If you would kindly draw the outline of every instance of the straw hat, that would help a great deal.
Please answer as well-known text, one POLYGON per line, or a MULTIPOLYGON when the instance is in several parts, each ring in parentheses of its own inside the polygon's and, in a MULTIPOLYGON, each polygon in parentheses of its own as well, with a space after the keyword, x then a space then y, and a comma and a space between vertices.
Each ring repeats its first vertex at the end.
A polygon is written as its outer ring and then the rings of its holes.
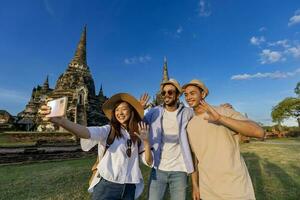
POLYGON ((192 80, 188 83, 182 86, 183 90, 187 88, 188 86, 192 85, 198 87, 202 89, 205 95, 205 97, 209 94, 209 90, 208 89, 205 85, 204 83, 199 80, 195 79, 192 80))
POLYGON ((169 80, 162 83, 161 82, 160 88, 162 92, 163 87, 167 84, 170 84, 176 87, 176 88, 179 92, 181 94, 182 93, 182 89, 179 84, 175 79, 169 79, 169 80))
POLYGON ((113 109, 115 108, 116 104, 123 101, 129 103, 136 111, 141 119, 143 119, 144 115, 144 110, 142 106, 138 100, 132 96, 127 93, 119 93, 114 95, 105 102, 102 107, 104 113, 109 120, 111 120, 113 113, 113 109))

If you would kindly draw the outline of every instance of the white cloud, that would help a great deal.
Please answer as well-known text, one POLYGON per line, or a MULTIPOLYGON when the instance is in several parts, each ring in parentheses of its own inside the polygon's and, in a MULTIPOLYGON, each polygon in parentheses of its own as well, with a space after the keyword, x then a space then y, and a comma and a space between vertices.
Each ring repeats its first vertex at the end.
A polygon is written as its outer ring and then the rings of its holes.
POLYGON ((261 32, 266 31, 268 29, 266 27, 262 27, 258 30, 261 32))
POLYGON ((290 54, 292 54, 293 57, 298 58, 300 57, 300 45, 296 46, 295 46, 287 49, 286 52, 290 54))
POLYGON ((283 61, 286 60, 283 56, 281 52, 277 51, 272 51, 269 49, 264 49, 260 54, 261 60, 260 58, 261 64, 263 64, 274 63, 279 61, 283 61))
POLYGON ((148 55, 144 56, 141 56, 138 58, 140 63, 145 63, 150 61, 151 59, 152 58, 148 55))
POLYGON ((259 37, 256 37, 254 36, 250 38, 250 43, 253 45, 259 45, 264 42, 265 42, 265 38, 263 36, 259 37))
MULTIPOLYGON (((275 42, 272 42, 268 43, 268 46, 271 47, 282 47, 282 53, 278 52, 282 55, 289 56, 293 56, 295 58, 300 58, 300 46, 297 41, 290 41, 287 39, 283 39, 285 40, 279 40, 275 42)), ((283 59, 285 59, 284 57, 283 59)))
POLYGON ((279 40, 275 42, 271 42, 267 44, 270 46, 280 46, 286 48, 290 47, 289 40, 285 39, 283 40, 279 40))
POLYGON ((206 17, 207 17, 211 15, 210 4, 208 3, 204 0, 199 0, 198 7, 197 11, 198 11, 199 16, 206 17))
MULTIPOLYGON (((259 56, 259 60, 260 64, 269 64, 287 60, 288 59, 295 59, 300 58, 300 44, 299 40, 295 40, 286 38, 280 39, 282 40, 269 41, 263 36, 252 36, 249 41, 251 45, 257 46, 260 50, 259 56)), ((300 9, 296 11, 294 16, 290 19, 290 25, 297 23, 300 23, 300 9), (296 17, 299 17, 299 22, 298 22, 298 18, 296 17)), ((263 31, 267 29, 265 27, 261 27, 258 31, 263 31)))
POLYGON ((150 57, 152 56, 147 55, 145 56, 135 56, 130 58, 126 58, 124 59, 124 63, 129 65, 133 64, 146 63, 150 62, 152 58, 150 57))
POLYGON ((292 16, 289 20, 288 26, 290 26, 300 23, 300 10, 297 10, 294 15, 295 16, 292 16))
POLYGON ((233 75, 231 78, 231 80, 247 80, 259 78, 261 79, 264 78, 277 79, 288 78, 294 76, 298 74, 300 74, 300 68, 299 68, 292 72, 282 72, 278 71, 266 73, 259 73, 261 72, 254 74, 246 74, 233 75))

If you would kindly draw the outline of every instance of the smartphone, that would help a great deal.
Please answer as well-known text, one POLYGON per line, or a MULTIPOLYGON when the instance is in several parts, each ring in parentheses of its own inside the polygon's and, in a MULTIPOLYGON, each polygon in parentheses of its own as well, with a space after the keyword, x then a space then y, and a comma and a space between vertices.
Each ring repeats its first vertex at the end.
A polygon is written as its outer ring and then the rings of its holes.
POLYGON ((64 98, 61 98, 49 101, 47 104, 47 106, 51 107, 51 113, 45 116, 48 117, 60 117, 65 116, 67 107, 67 103, 68 99, 67 97, 62 97, 64 98))

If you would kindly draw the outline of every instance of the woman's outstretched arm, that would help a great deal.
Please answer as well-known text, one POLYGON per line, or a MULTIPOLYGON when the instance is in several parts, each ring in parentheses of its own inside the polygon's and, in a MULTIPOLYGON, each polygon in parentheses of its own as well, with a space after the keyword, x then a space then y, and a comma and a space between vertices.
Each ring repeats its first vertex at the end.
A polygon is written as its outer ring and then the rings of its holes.
MULTIPOLYGON (((68 131, 72 133, 81 138, 89 139, 90 138, 90 134, 88 129, 87 128, 87 127, 77 124, 65 118, 61 117, 54 117, 48 118, 44 117, 43 120, 45 121, 49 121, 62 127, 68 131)), ((51 107, 44 105, 43 105, 39 111, 40 114, 45 116, 51 113, 51 107)))

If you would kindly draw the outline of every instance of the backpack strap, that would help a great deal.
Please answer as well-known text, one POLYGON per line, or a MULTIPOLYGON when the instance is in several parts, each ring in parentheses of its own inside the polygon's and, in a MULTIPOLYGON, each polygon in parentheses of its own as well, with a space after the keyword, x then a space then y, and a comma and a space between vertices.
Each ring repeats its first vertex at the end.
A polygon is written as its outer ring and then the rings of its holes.
MULTIPOLYGON (((142 142, 141 143, 141 139, 138 139, 138 151, 140 147, 142 142)), ((140 152, 139 151, 139 155, 140 155, 146 151, 144 150, 140 152)), ((155 149, 152 147, 149 149, 152 151, 155 149)))
POLYGON ((115 131, 112 131, 112 128, 111 128, 107 138, 106 140, 106 144, 105 149, 103 155, 104 156, 107 150, 114 141, 115 137, 115 131))
POLYGON ((142 139, 138 138, 138 150, 140 148, 141 144, 141 140, 142 139))

